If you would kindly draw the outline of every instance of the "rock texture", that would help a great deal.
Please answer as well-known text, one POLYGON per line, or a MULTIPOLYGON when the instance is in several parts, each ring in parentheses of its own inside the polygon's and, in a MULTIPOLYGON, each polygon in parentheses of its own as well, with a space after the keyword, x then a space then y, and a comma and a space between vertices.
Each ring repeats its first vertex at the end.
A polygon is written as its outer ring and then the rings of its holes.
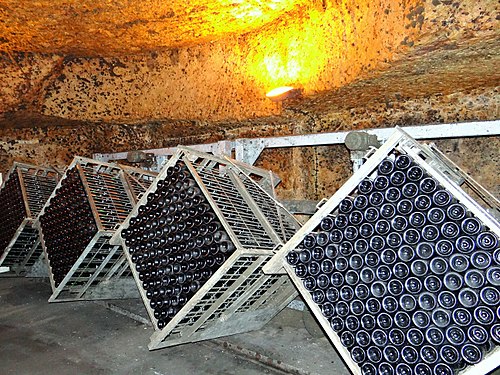
POLYGON ((38 0, 33 2, 21 2, 14 0, 4 0, 0 9, 0 13, 4 22, 0 23, 0 50, 74 54, 86 56, 114 56, 196 44, 236 33, 248 32, 274 20, 304 2, 303 0, 272 0, 222 1, 192 0, 188 2, 179 0, 167 1, 150 0, 136 1, 120 0, 97 2, 91 0, 63 1, 38 0))
MULTIPOLYGON (((283 0, 218 2, 130 2, 119 0, 102 4, 85 0, 77 2, 39 1, 28 4, 7 0, 0 5, 0 158, 0 170, 6 171, 14 160, 61 166, 69 163, 73 156, 209 142, 240 137, 256 137, 475 120, 499 119, 500 51, 496 1, 487 0, 454 2, 441 0, 369 1, 339 0, 283 0), (274 104, 264 96, 267 90, 283 84, 292 84, 303 90, 303 98, 274 104)), ((280 190, 281 197, 316 199, 331 195, 350 175, 349 155, 343 146, 266 151, 258 162, 280 174, 283 180, 280 190)), ((444 141, 439 144, 470 173, 498 195, 498 138, 444 141)))
MULTIPOLYGON (((170 19, 173 31, 161 33, 164 43, 137 36, 133 38, 127 33, 114 37, 103 37, 97 30, 93 33, 85 32, 86 22, 92 22, 93 18, 109 17, 108 29, 121 22, 109 12, 84 17, 82 31, 69 27, 67 32, 55 28, 50 35, 74 37, 70 40, 52 41, 45 48, 34 42, 27 47, 30 54, 18 54, 15 49, 4 54, 4 72, 20 70, 18 79, 9 78, 9 86, 27 86, 33 71, 47 71, 42 87, 38 88, 36 102, 31 110, 43 115, 88 121, 123 122, 138 122, 169 119, 193 119, 210 121, 241 120, 279 114, 279 109, 264 96, 266 92, 278 86, 293 84, 302 88, 307 95, 339 87, 354 80, 384 62, 391 61, 397 52, 408 50, 409 40, 414 40, 420 24, 413 25, 412 19, 418 10, 417 0, 396 3, 380 0, 373 2, 351 1, 326 2, 319 7, 316 1, 302 2, 286 7, 287 1, 275 1, 277 9, 284 7, 289 11, 278 19, 254 31, 239 35, 230 32, 232 23, 227 24, 228 37, 217 40, 217 30, 212 30, 214 41, 193 45, 195 38, 189 33, 181 33, 184 44, 175 43, 175 29, 196 25, 196 17, 202 8, 193 6, 183 24, 170 19), (58 53, 47 61, 41 53, 58 53), (68 47, 79 48, 75 52, 68 47), (137 53, 135 46, 142 52, 137 53)), ((17 101, 1 106, 0 111, 6 113, 23 109, 22 96, 17 101)), ((52 26, 29 29, 41 38, 52 26)), ((52 16, 56 19, 63 18, 57 27, 62 29, 67 21, 61 13, 63 7, 52 16)), ((210 20, 199 21, 201 32, 210 30, 210 20)), ((221 5, 218 16, 222 18, 232 13, 221 5)), ((14 40, 26 38, 31 34, 27 31, 20 34, 16 31, 14 40)), ((69 13, 77 18, 82 15, 70 7, 69 13)), ((134 27, 143 25, 142 18, 136 22, 128 21, 134 27)), ((33 16, 35 24, 46 22, 33 16)), ((158 26, 156 22, 148 21, 152 28, 158 26)), ((38 10, 29 8, 29 14, 38 10)))

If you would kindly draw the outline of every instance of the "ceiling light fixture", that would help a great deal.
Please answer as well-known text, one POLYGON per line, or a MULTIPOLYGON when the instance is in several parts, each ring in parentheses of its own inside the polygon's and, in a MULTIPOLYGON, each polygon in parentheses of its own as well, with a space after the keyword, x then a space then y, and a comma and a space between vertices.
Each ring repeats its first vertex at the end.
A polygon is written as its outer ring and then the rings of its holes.
POLYGON ((283 86, 274 89, 268 92, 266 95, 271 101, 276 102, 282 101, 287 99, 291 99, 298 98, 302 96, 302 89, 295 88, 290 86, 283 86))

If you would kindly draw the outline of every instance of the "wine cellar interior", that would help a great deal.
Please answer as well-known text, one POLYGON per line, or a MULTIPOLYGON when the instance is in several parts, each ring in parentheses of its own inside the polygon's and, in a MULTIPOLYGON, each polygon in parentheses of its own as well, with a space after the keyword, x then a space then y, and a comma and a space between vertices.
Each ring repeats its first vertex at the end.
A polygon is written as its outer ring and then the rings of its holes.
POLYGON ((0 7, 0 374, 161 374, 430 375, 500 375, 500 95, 499 2, 427 0, 383 1, 351 0, 125 1, 23 1, 5 0, 0 7))

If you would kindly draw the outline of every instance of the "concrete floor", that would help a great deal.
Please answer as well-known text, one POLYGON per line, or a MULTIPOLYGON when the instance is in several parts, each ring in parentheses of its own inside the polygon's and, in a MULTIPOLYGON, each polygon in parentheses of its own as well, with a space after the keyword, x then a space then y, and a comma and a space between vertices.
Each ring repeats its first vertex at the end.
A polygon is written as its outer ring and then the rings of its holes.
MULTIPOLYGON (((89 374, 205 375, 233 375, 280 374, 315 375, 332 374, 341 375, 349 373, 328 340, 321 335, 312 335, 304 327, 302 312, 286 309, 261 330, 199 343, 188 344, 151 352, 146 348, 153 328, 128 317, 110 310, 102 304, 93 302, 47 303, 50 293, 50 285, 40 279, 10 278, 0 278, 0 374, 89 374)), ((116 302, 121 308, 134 307, 141 315, 146 315, 139 300, 116 302)))

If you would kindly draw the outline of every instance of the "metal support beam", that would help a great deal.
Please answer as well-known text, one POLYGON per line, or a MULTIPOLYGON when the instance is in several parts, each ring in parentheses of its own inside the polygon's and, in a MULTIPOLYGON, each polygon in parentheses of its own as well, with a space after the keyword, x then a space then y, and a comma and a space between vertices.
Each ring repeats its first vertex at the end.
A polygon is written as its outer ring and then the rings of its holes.
MULTIPOLYGON (((212 153, 216 155, 224 154, 231 155, 234 151, 234 159, 253 165, 265 148, 305 147, 343 144, 347 135, 350 131, 337 132, 275 137, 261 138, 243 138, 232 141, 222 141, 206 144, 191 145, 190 147, 200 151, 212 153)), ((489 121, 454 123, 403 127, 405 131, 413 138, 419 140, 489 136, 500 136, 500 120, 489 121)), ((176 147, 156 149, 141 150, 146 153, 152 153, 157 157, 157 168, 170 156, 174 154, 176 147)), ((104 162, 118 160, 123 160, 127 158, 127 152, 93 155, 94 159, 104 162)), ((393 133, 394 127, 389 128, 367 129, 363 131, 376 136, 380 141, 384 141, 393 133)))
MULTIPOLYGON (((192 145, 188 146, 198 151, 210 153, 217 155, 231 155, 233 148, 231 141, 220 141, 215 143, 192 145)), ((174 155, 177 149, 177 146, 173 147, 163 148, 158 149, 140 150, 143 152, 153 154, 155 157, 157 166, 161 166, 167 161, 170 156, 174 155)), ((93 159, 103 162, 110 162, 118 160, 126 160, 128 152, 120 152, 118 153, 107 153, 105 154, 97 153, 93 155, 93 159)))
MULTIPOLYGON (((323 133, 291 136, 249 139, 239 139, 234 141, 236 154, 235 159, 241 161, 251 164, 255 163, 263 150, 267 148, 301 147, 330 145, 337 144, 343 144, 347 135, 351 131, 345 132, 323 133)), ((500 120, 491 121, 460 123, 404 127, 404 130, 415 139, 420 140, 438 139, 445 138, 455 138, 500 135, 500 120)), ((385 141, 394 132, 394 128, 390 128, 372 129, 362 130, 370 134, 376 135, 380 141, 385 141)))

